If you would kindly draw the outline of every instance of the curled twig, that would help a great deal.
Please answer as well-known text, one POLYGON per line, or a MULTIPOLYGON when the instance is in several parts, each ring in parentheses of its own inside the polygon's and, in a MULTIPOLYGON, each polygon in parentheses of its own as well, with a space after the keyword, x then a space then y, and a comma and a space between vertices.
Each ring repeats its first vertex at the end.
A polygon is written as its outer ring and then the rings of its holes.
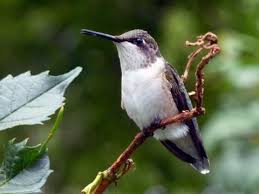
POLYGON ((196 109, 199 111, 202 111, 203 102, 204 90, 204 74, 203 70, 206 65, 213 58, 220 52, 220 48, 217 43, 218 40, 216 35, 210 32, 209 32, 204 35, 198 36, 196 41, 192 42, 186 41, 186 45, 189 46, 199 46, 199 48, 193 52, 188 56, 188 61, 183 75, 182 76, 182 80, 185 81, 187 80, 189 72, 191 65, 192 64, 195 57, 204 50, 208 50, 208 52, 201 60, 197 66, 195 74, 196 75, 195 96, 196 109))
POLYGON ((215 49, 215 47, 217 47, 219 48, 217 44, 217 36, 214 34, 210 32, 209 32, 204 35, 198 36, 196 41, 194 42, 192 42, 186 41, 186 46, 199 46, 199 48, 191 53, 188 57, 188 62, 187 62, 185 70, 183 75, 182 76, 182 80, 185 81, 188 79, 188 76, 191 65, 193 62, 193 61, 197 56, 197 55, 201 53, 204 49, 209 50, 215 49))
POLYGON ((220 52, 220 48, 217 44, 217 36, 210 32, 198 37, 196 42, 186 42, 186 45, 191 46, 199 46, 199 48, 195 51, 189 55, 188 60, 185 71, 182 77, 183 81, 187 80, 189 71, 194 59, 201 51, 205 49, 209 51, 201 60, 196 69, 196 79, 195 92, 191 92, 195 97, 196 108, 189 110, 184 111, 175 116, 162 120, 160 123, 145 130, 145 132, 138 132, 134 139, 126 149, 122 153, 112 165, 106 170, 102 172, 99 172, 95 180, 82 190, 82 194, 102 194, 107 188, 111 183, 115 182, 131 169, 134 165, 133 161, 129 158, 140 145, 143 144, 146 139, 153 134, 154 131, 167 125, 178 122, 181 122, 204 114, 205 110, 202 106, 203 105, 204 85, 204 74, 203 70, 207 63, 220 52))
POLYGON ((182 76, 182 80, 185 81, 188 79, 188 75, 190 70, 191 65, 194 59, 203 49, 202 47, 200 48, 199 48, 195 51, 191 53, 188 57, 188 62, 187 62, 185 70, 183 75, 182 76))

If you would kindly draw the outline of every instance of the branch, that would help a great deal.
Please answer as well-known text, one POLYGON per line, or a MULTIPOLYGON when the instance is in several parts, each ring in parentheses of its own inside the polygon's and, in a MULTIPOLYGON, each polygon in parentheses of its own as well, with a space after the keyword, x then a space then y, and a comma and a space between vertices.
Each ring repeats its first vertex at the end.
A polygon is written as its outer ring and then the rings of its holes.
POLYGON ((130 144, 117 159, 108 169, 102 172, 99 172, 97 176, 94 181, 84 188, 81 193, 84 194, 101 194, 107 189, 110 184, 117 181, 122 176, 131 169, 134 165, 133 161, 129 159, 130 157, 137 148, 142 144, 143 144, 148 137, 152 136, 153 132, 158 129, 170 124, 183 121, 200 115, 204 113, 203 112, 199 112, 195 109, 192 110, 183 112, 173 117, 168 118, 163 120, 158 124, 149 128, 145 129, 145 133, 143 132, 138 132, 134 139, 130 144))
POLYGON ((134 163, 130 158, 132 154, 136 151, 138 147, 144 143, 146 139, 153 135, 153 132, 158 129, 166 126, 173 123, 180 122, 199 116, 205 113, 205 109, 201 106, 203 105, 204 87, 204 67, 208 64, 210 60, 214 57, 220 52, 220 48, 217 44, 217 36, 210 32, 198 37, 197 41, 192 43, 187 41, 186 44, 189 46, 199 46, 199 48, 195 51, 189 55, 188 60, 185 71, 182 77, 183 81, 187 80, 189 71, 195 57, 204 49, 208 50, 208 53, 201 60, 196 69, 196 77, 195 94, 194 92, 195 100, 196 108, 189 110, 184 111, 172 117, 164 119, 157 124, 153 125, 146 129, 138 133, 130 144, 122 153, 112 165, 106 170, 102 172, 99 172, 97 176, 94 181, 87 186, 82 190, 82 194, 102 194, 108 187, 111 183, 115 182, 119 179, 126 173, 134 167, 134 163))
POLYGON ((192 64, 194 59, 205 49, 214 50, 215 53, 213 54, 212 58, 217 54, 219 53, 220 49, 218 45, 217 44, 217 36, 214 34, 210 32, 209 32, 204 35, 198 36, 196 42, 192 42, 186 41, 186 46, 199 46, 199 48, 191 53, 188 57, 188 61, 183 75, 182 76, 182 80, 185 81, 188 79, 188 76, 191 65, 192 64))

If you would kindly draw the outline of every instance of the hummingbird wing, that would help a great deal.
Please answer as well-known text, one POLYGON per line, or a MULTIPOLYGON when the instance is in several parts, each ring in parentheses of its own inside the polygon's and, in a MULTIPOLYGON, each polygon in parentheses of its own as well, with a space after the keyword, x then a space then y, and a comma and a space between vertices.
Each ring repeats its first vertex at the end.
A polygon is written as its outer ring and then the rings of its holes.
MULTIPOLYGON (((184 123, 188 128, 188 133, 184 136, 178 139, 169 140, 162 140, 161 143, 174 154, 180 159, 191 164, 193 167, 202 173, 205 174, 209 172, 209 163, 207 155, 202 142, 197 121, 195 117, 190 120, 186 120, 184 123)), ((166 78, 171 85, 171 93, 175 103, 180 113, 185 110, 189 110, 193 109, 191 101, 187 92, 185 88, 184 84, 176 70, 176 69, 169 64, 166 64, 166 78)))

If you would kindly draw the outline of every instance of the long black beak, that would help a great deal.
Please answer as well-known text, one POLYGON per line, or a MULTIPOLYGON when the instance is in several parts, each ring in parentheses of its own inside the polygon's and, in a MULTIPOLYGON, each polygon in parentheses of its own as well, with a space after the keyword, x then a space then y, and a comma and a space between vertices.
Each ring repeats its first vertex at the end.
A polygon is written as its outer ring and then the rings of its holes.
POLYGON ((82 29, 81 32, 81 34, 84 34, 93 36, 100 37, 105 39, 110 40, 114 42, 121 42, 121 41, 118 37, 111 35, 100 32, 98 32, 86 29, 82 29))

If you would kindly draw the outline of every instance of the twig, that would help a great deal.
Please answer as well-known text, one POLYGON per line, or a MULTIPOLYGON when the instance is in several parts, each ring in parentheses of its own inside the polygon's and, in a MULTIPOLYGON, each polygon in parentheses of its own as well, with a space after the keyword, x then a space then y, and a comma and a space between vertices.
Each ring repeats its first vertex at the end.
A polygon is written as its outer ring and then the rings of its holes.
POLYGON ((192 92, 188 92, 188 94, 191 98, 192 97, 196 95, 196 92, 194 91, 190 91, 192 92))
POLYGON ((208 54, 202 58, 200 62, 197 66, 195 76, 196 74, 195 100, 196 108, 189 110, 184 111, 172 117, 163 120, 158 124, 138 133, 130 144, 117 159, 108 169, 102 172, 99 172, 95 180, 82 190, 82 194, 102 194, 108 187, 111 183, 115 182, 132 168, 134 164, 130 157, 139 146, 144 143, 146 139, 152 135, 154 131, 158 129, 173 123, 180 122, 199 116, 205 113, 205 109, 201 106, 203 105, 204 87, 204 75, 203 70, 207 63, 220 52, 220 48, 217 44, 217 36, 209 32, 202 36, 199 36, 196 42, 192 43, 187 41, 187 45, 192 46, 201 46, 199 48, 190 55, 189 54, 188 60, 184 74, 181 79, 186 80, 188 77, 188 73, 194 58, 204 49, 209 50, 208 54))
POLYGON ((185 70, 183 75, 182 76, 182 80, 185 81, 188 79, 188 76, 191 65, 192 64, 195 57, 203 51, 203 49, 212 49, 209 47, 215 47, 217 46, 219 48, 217 44, 217 36, 214 34, 210 32, 209 32, 204 35, 198 36, 196 42, 192 42, 186 41, 186 46, 200 46, 197 50, 193 51, 188 57, 188 62, 187 62, 185 70))
MULTIPOLYGON (((187 62, 185 70, 183 75, 182 76, 182 80, 185 82, 188 78, 189 71, 192 63, 194 59, 203 49, 202 47, 200 48, 199 48, 195 51, 191 53, 188 57, 188 62, 187 62)), ((186 43, 187 45, 187 42, 186 43)))
MULTIPOLYGON (((204 35, 199 37, 198 38, 198 42, 202 42, 204 43, 199 46, 203 46, 201 47, 210 51, 201 59, 201 60, 197 66, 195 74, 196 76, 196 92, 195 101, 197 110, 200 111, 203 105, 204 87, 204 70, 203 72, 204 67, 208 64, 210 60, 216 56, 220 52, 220 48, 217 43, 217 36, 214 34, 210 32, 209 32, 204 35), (206 42, 207 40, 207 44, 206 42)), ((189 41, 189 45, 195 45, 195 43, 190 43, 189 41)))

